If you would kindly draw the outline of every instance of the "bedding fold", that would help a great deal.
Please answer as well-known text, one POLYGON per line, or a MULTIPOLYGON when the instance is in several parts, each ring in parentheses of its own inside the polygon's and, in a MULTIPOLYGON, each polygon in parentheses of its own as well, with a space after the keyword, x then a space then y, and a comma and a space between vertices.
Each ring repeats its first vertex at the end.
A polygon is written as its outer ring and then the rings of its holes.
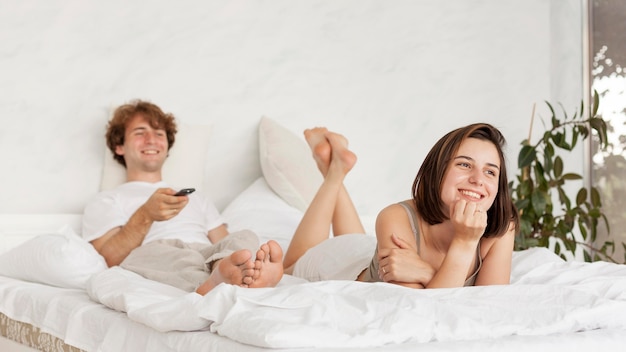
POLYGON ((512 285, 446 289, 416 290, 384 283, 365 283, 339 280, 280 285, 276 288, 248 289, 222 284, 204 296, 185 292, 148 280, 119 268, 112 268, 93 276, 87 285, 91 298, 114 309, 127 312, 129 318, 161 331, 206 329, 239 342, 260 347, 279 348, 328 347, 368 347, 410 342, 457 341, 496 338, 515 335, 544 335, 601 329, 626 329, 626 266, 606 263, 589 264, 563 261, 543 250, 534 250, 515 254, 512 285))

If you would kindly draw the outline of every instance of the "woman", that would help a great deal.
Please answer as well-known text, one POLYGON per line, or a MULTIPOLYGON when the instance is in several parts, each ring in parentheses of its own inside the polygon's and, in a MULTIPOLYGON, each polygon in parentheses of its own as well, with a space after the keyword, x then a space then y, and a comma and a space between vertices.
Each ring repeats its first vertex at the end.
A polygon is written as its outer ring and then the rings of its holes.
MULTIPOLYGON (((505 161, 502 149, 506 141, 497 129, 488 124, 477 123, 451 131, 440 139, 429 152, 417 175, 413 185, 413 199, 390 205, 379 213, 376 223, 377 248, 368 268, 358 268, 358 281, 383 281, 415 288, 429 288, 505 284, 509 284, 514 238, 519 222, 519 217, 509 193, 505 161)), ((295 233, 284 259, 285 272, 298 276, 299 271, 310 271, 312 263, 324 263, 328 253, 320 253, 320 244, 327 241, 330 225, 336 239, 345 234, 365 233, 357 213, 343 184, 343 180, 356 161, 356 156, 347 149, 348 143, 344 137, 320 127, 305 131, 305 137, 312 150, 318 167, 324 176, 324 180, 295 233), (302 258, 309 249, 314 249, 306 256, 318 256, 315 260, 302 258), (310 266, 303 269, 298 266, 310 266)))

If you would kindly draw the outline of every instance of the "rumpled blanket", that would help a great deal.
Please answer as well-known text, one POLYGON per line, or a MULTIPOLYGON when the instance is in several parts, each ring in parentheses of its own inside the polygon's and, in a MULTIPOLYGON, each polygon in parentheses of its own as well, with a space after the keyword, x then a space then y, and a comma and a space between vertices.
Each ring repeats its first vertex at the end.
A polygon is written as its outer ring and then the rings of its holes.
POLYGON ((205 329, 243 343, 261 347, 280 348, 323 347, 371 347, 394 343, 473 340, 518 335, 544 335, 600 329, 626 329, 626 266, 603 262, 589 263, 563 261, 546 249, 534 249, 514 253, 512 285, 445 289, 416 290, 385 283, 366 283, 338 280, 307 283, 287 276, 276 288, 248 289, 223 283, 204 296, 185 292, 147 279, 118 267, 111 268, 93 276, 88 283, 88 294, 95 300, 111 308, 128 313, 129 318, 160 331, 188 331, 205 329))

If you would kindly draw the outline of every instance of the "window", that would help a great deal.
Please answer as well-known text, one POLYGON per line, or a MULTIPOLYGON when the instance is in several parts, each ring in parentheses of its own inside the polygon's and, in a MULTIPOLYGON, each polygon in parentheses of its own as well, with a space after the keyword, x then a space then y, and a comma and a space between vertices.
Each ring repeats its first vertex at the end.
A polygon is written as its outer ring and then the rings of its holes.
POLYGON ((601 245, 606 239, 613 240, 616 246, 613 258, 622 264, 625 260, 625 250, 622 244, 626 242, 626 183, 626 0, 589 0, 590 82, 591 91, 597 91, 600 96, 599 112, 608 123, 608 135, 609 145, 607 151, 600 151, 597 144, 591 145, 591 182, 600 192, 603 204, 603 211, 608 218, 610 235, 605 227, 601 226, 596 245, 601 245))

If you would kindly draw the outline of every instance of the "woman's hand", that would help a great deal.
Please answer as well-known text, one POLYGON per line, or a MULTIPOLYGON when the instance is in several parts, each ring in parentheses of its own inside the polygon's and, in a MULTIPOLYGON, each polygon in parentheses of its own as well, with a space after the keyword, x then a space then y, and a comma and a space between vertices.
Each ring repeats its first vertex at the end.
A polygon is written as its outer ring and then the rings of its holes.
POLYGON ((415 248, 405 241, 392 233, 391 240, 398 248, 385 248, 379 249, 379 276, 382 281, 401 284, 406 283, 415 283, 425 287, 435 274, 435 270, 417 254, 417 248, 415 248))
POLYGON ((450 206, 450 219, 454 228, 455 236, 455 240, 458 240, 466 242, 475 242, 479 241, 484 233, 487 226, 487 217, 486 210, 480 209, 478 204, 474 202, 469 202, 463 199, 459 199, 450 206))

